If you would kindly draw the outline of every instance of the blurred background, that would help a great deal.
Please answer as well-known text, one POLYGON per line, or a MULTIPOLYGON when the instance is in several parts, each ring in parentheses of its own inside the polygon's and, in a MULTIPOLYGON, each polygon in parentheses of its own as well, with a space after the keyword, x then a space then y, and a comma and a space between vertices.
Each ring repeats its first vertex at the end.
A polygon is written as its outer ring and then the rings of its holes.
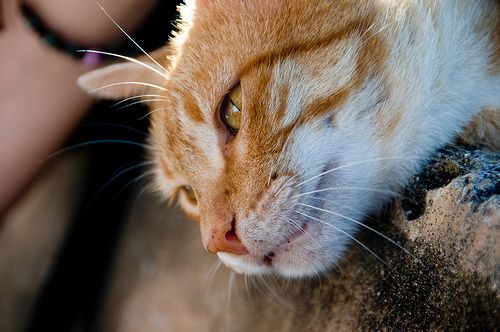
MULTIPOLYGON (((137 145, 145 142, 148 127, 147 110, 139 104, 119 109, 108 102, 100 102, 95 105, 57 153, 49 158, 31 184, 0 219, 0 331, 92 331, 98 329, 99 313, 110 284, 110 271, 114 261, 119 236, 123 233, 124 222, 145 182, 144 150, 137 145)), ((176 9, 179 1, 159 1, 139 29, 132 33, 132 37, 146 50, 152 50, 164 44, 169 38, 177 14, 176 9)), ((128 40, 116 48, 121 55, 138 56, 141 52, 128 40)))

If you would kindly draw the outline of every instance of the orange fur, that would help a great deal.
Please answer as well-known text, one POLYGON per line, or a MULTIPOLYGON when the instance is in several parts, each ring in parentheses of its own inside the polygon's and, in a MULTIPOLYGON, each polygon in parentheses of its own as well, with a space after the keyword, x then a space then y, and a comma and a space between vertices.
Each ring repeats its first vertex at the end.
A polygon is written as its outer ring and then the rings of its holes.
POLYGON ((465 143, 474 146, 483 146, 494 151, 500 151, 500 110, 496 109, 483 109, 465 129, 460 136, 459 139, 465 143))
MULTIPOLYGON (((199 221, 204 245, 210 252, 227 252, 244 257, 226 259, 235 269, 264 271, 273 257, 276 271, 290 276, 315 273, 335 263, 355 229, 351 221, 369 211, 389 197, 377 193, 399 189, 420 167, 420 163, 436 149, 450 141, 481 108, 497 103, 495 92, 474 104, 469 104, 484 87, 497 88, 499 61, 499 28, 499 6, 488 0, 453 2, 442 1, 266 0, 191 0, 182 11, 183 19, 179 25, 180 31, 165 50, 153 56, 167 69, 164 77, 145 71, 127 72, 123 66, 89 75, 90 85, 111 83, 111 79, 139 79, 156 84, 165 100, 151 103, 151 157, 157 164, 157 187, 170 197, 176 196, 188 214, 199 221), (226 128, 219 113, 222 100, 239 83, 242 91, 241 125, 236 135, 226 128), (316 212, 316 219, 295 213, 303 202, 313 204, 311 200, 296 198, 318 187, 317 194, 323 200, 322 206, 349 216, 342 218, 316 212), (302 224, 311 226, 317 241, 292 240, 302 224), (178 190, 188 184, 196 191, 197 203, 178 190), (354 192, 341 191, 327 193, 320 190, 341 185, 356 188, 354 192), (320 173, 340 165, 342 169, 324 176, 320 173), (473 16, 476 31, 463 22, 469 19, 473 16), (329 228, 318 224, 318 216, 328 221, 329 228), (458 54, 448 55, 449 47, 456 49, 458 54), (469 77, 476 80, 472 90, 469 77)), ((476 143, 498 148, 498 112, 494 106, 477 117, 462 136, 476 143)), ((122 97, 135 91, 115 87, 108 96, 122 97)))

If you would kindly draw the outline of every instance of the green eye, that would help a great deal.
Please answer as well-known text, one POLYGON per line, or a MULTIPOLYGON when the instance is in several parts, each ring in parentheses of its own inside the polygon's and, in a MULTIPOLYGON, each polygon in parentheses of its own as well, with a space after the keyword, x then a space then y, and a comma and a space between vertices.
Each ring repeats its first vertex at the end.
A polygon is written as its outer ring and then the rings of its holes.
POLYGON ((220 117, 223 123, 226 125, 233 135, 236 135, 240 128, 242 103, 241 88, 240 84, 238 84, 227 94, 221 106, 220 113, 220 117))
POLYGON ((191 203, 196 204, 197 204, 197 199, 194 191, 192 187, 188 185, 184 185, 183 187, 182 185, 182 189, 191 203))

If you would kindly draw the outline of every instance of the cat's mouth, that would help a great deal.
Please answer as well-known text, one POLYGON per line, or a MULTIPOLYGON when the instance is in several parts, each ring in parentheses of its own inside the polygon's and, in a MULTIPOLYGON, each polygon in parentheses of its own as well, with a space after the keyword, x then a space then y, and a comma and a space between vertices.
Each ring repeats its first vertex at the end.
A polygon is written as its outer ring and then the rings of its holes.
POLYGON ((306 241, 310 241, 315 230, 314 224, 307 222, 303 222, 300 228, 295 231, 284 241, 276 245, 275 249, 270 251, 264 255, 255 255, 250 253, 245 255, 235 255, 219 251, 218 256, 224 264, 238 273, 250 275, 276 274, 292 276, 296 276, 295 269, 297 252, 301 252, 306 245, 306 241))
POLYGON ((276 253, 280 254, 279 253, 284 250, 286 251, 287 249, 283 247, 285 247, 291 244, 303 236, 306 235, 309 227, 309 223, 307 222, 303 222, 301 226, 293 233, 287 238, 285 242, 278 244, 275 250, 271 251, 262 258, 262 263, 269 266, 272 266, 274 257, 276 257, 276 253))
MULTIPOLYGON (((272 234, 263 235, 262 246, 252 245, 253 249, 247 254, 239 255, 223 252, 217 254, 224 264, 239 273, 250 275, 275 274, 291 277, 303 276, 309 267, 313 266, 318 259, 318 250, 321 239, 324 235, 323 224, 323 219, 327 220, 321 211, 326 203, 318 198, 323 197, 322 192, 317 193, 314 199, 309 197, 308 192, 320 191, 334 186, 332 177, 322 176, 316 181, 311 181, 309 186, 296 186, 299 190, 288 193, 286 201, 290 205, 290 198, 295 195, 300 198, 292 203, 294 208, 289 208, 290 214, 286 217, 280 219, 287 219, 289 223, 274 231, 286 232, 286 236, 276 234, 274 245, 270 245, 272 234), (268 248, 263 250, 263 246, 268 248)), ((330 163, 321 170, 321 175, 334 167, 330 163)), ((253 242, 259 241, 257 237, 253 242)), ((251 240, 247 239, 244 243, 251 240)), ((282 217, 282 213, 278 215, 282 217)))

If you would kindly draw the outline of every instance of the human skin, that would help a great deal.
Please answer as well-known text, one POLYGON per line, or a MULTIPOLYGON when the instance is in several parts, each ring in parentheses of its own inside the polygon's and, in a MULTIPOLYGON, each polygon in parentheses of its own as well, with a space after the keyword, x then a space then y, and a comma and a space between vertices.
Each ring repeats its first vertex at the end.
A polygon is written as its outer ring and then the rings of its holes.
MULTIPOLYGON (((43 164, 42 161, 59 147, 83 117, 93 102, 76 84, 77 78, 83 73, 91 68, 85 66, 79 61, 46 45, 25 23, 20 13, 17 1, 9 0, 1 0, 4 27, 0 32, 0 208, 0 217, 20 194, 43 164)), ((104 46, 123 38, 123 34, 116 28, 99 8, 94 1, 69 0, 30 0, 29 3, 53 30, 59 32, 64 31, 64 38, 85 46, 104 46)), ((128 0, 120 2, 110 0, 100 2, 116 21, 123 22, 124 29, 132 31, 148 12, 156 0, 128 0)))

